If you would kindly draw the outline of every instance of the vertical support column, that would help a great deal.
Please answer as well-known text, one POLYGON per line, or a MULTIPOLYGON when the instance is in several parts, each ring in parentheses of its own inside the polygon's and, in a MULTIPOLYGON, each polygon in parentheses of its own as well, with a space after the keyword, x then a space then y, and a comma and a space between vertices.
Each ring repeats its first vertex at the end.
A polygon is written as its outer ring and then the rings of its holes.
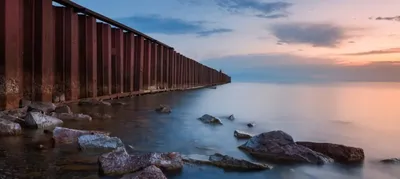
POLYGON ((105 96, 106 95, 110 95, 111 93, 111 29, 110 25, 102 23, 97 23, 97 33, 98 39, 97 48, 98 56, 97 69, 98 79, 97 83, 99 95, 105 96))
POLYGON ((79 93, 79 72, 78 65, 79 67, 78 54, 78 16, 72 8, 65 8, 65 92, 66 100, 74 100, 78 99, 79 93))
MULTIPOLYGON (((35 0, 22 0, 23 6, 23 52, 24 50, 23 57, 23 89, 22 94, 23 92, 23 98, 33 100, 35 96, 34 87, 35 89, 34 82, 34 62, 35 40, 35 36, 34 32, 35 28, 35 13, 34 9, 35 5, 34 4, 35 0)), ((7 1, 0 2, 3 3, 0 7, 5 9, 5 3, 11 3, 7 1)), ((1 13, 7 14, 8 12, 1 10, 1 13)), ((5 38, 4 42, 8 41, 5 38)), ((17 1, 12 3, 18 3, 17 1)), ((2 20, 6 20, 3 18, 2 16, 2 20)), ((6 21, 1 23, 6 23, 6 21)), ((7 5, 8 6, 11 4, 7 5)), ((6 58, 1 58, 4 59, 6 58)))
POLYGON ((176 77, 177 71, 177 54, 175 50, 172 50, 172 88, 175 89, 177 85, 176 77))
POLYGON ((66 43, 65 38, 65 32, 66 28, 65 23, 65 10, 67 10, 63 7, 59 7, 53 6, 54 28, 54 35, 55 39, 54 50, 54 61, 55 59, 54 68, 55 72, 54 81, 55 82, 54 87, 54 93, 65 93, 65 60, 65 52, 66 48, 65 47, 66 43))
POLYGON ((23 18, 22 13, 22 0, 2 0, 0 3, 0 68, 0 109, 7 109, 14 108, 19 106, 19 102, 22 97, 22 90, 23 62, 23 58, 22 54, 23 50, 22 27, 23 18))
POLYGON ((113 28, 112 31, 112 43, 114 48, 113 49, 112 64, 112 68, 113 80, 112 78, 113 88, 112 93, 115 94, 122 93, 123 91, 123 60, 124 56, 123 47, 123 32, 121 29, 117 28, 113 28))
POLYGON ((177 53, 177 60, 176 58, 177 66, 177 70, 176 74, 177 86, 178 89, 181 89, 182 85, 181 87, 181 77, 182 79, 181 71, 182 67, 181 58, 181 54, 179 53, 177 53))
POLYGON ((144 67, 143 73, 144 77, 143 78, 143 88, 148 90, 151 82, 151 56, 152 48, 151 50, 152 42, 148 39, 144 41, 144 49, 145 52, 144 61, 143 69, 144 67))
POLYGON ((152 87, 153 85, 156 89, 158 85, 157 81, 159 80, 157 80, 158 72, 157 68, 158 64, 158 48, 159 48, 157 44, 155 43, 153 43, 152 50, 153 50, 152 57, 152 63, 151 61, 152 68, 151 66, 153 74, 152 75, 152 87))
POLYGON ((52 100, 53 87, 54 83, 53 52, 54 42, 52 34, 52 30, 53 26, 52 21, 53 17, 52 4, 52 0, 35 0, 34 5, 34 15, 35 19, 34 30, 35 41, 34 56, 34 71, 35 75, 34 86, 35 100, 51 102, 52 100))
POLYGON ((124 45, 125 49, 124 62, 124 92, 130 92, 134 91, 134 34, 129 32, 125 32, 124 35, 124 45))
POLYGON ((135 68, 134 74, 135 73, 134 79, 135 77, 135 91, 139 91, 143 90, 143 71, 144 53, 144 37, 140 36, 135 36, 135 62, 134 66, 135 68))
POLYGON ((169 76, 170 68, 170 49, 167 47, 165 47, 165 58, 164 63, 165 61, 164 66, 164 89, 168 89, 170 85, 170 74, 169 76))
POLYGON ((157 76, 158 74, 157 78, 157 82, 158 84, 157 89, 160 89, 161 88, 163 84, 162 85, 163 81, 163 63, 164 55, 163 50, 164 52, 164 47, 163 45, 159 45, 158 52, 159 53, 157 65, 157 71, 158 69, 157 76))
POLYGON ((87 26, 86 33, 86 54, 87 76, 87 97, 96 97, 98 92, 97 91, 97 63, 98 59, 97 54, 97 34, 96 19, 93 17, 89 16, 87 17, 86 26, 87 26))
POLYGON ((87 46, 86 36, 87 26, 86 19, 87 21, 86 15, 80 15, 78 16, 79 24, 79 68, 80 74, 79 78, 80 86, 80 91, 79 98, 86 98, 88 93, 87 90, 88 85, 87 80, 88 82, 87 69, 87 60, 86 56, 87 46))

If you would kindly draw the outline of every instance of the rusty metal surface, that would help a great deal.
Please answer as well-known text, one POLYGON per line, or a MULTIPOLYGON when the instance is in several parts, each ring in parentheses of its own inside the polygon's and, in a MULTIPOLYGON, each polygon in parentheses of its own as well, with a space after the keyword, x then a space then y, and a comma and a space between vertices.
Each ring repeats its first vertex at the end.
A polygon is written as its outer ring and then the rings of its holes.
POLYGON ((125 55, 124 62, 124 92, 129 92, 134 91, 134 45, 134 34, 130 32, 125 32, 124 35, 124 44, 125 52, 124 50, 125 55))

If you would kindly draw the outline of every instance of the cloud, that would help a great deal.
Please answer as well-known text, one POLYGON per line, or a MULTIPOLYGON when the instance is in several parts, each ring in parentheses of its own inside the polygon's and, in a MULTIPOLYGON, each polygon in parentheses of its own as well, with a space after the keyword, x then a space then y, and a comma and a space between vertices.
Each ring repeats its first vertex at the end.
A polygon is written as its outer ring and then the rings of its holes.
POLYGON ((214 34, 218 34, 232 32, 234 31, 232 29, 220 28, 221 29, 216 29, 208 30, 197 32, 198 36, 202 37, 209 36, 214 34))
POLYGON ((400 62, 385 61, 383 62, 373 62, 361 65, 344 65, 333 59, 323 58, 315 58, 299 56, 287 54, 251 54, 247 55, 243 55, 229 56, 202 61, 202 63, 217 69, 221 69, 229 75, 232 76, 233 81, 252 82, 290 83, 318 83, 341 82, 351 81, 352 82, 400 82, 400 62))
POLYGON ((332 24, 322 23, 318 24, 310 23, 290 23, 286 24, 276 24, 271 27, 272 35, 274 35, 280 42, 284 42, 288 44, 307 44, 311 45, 315 47, 335 47, 343 40, 347 38, 345 33, 346 29, 332 24))
POLYGON ((399 21, 400 23, 400 16, 394 16, 392 17, 379 17, 375 18, 375 20, 379 20, 394 21, 399 21))
POLYGON ((292 3, 275 1, 277 2, 263 2, 259 0, 215 0, 216 4, 221 8, 233 13, 243 13, 247 12, 256 13, 257 18, 258 17, 267 18, 279 18, 283 16, 281 15, 269 15, 272 13, 282 13, 286 11, 291 5, 292 7, 292 3))
POLYGON ((170 35, 191 34, 198 34, 200 37, 207 36, 214 34, 226 33, 233 31, 230 29, 220 29, 222 28, 208 30, 210 29, 205 27, 208 22, 204 21, 187 21, 180 19, 176 18, 172 18, 162 17, 158 15, 143 15, 141 16, 133 16, 124 18, 120 18, 116 20, 138 30, 147 33, 158 33, 170 35))
POLYGON ((288 17, 288 15, 286 14, 279 14, 267 15, 263 14, 259 14, 257 15, 256 16, 256 17, 268 19, 275 19, 288 17))
POLYGON ((345 54, 343 55, 352 56, 359 56, 368 55, 372 55, 387 54, 400 53, 400 48, 388 48, 390 49, 376 50, 369 51, 363 52, 351 53, 345 54))

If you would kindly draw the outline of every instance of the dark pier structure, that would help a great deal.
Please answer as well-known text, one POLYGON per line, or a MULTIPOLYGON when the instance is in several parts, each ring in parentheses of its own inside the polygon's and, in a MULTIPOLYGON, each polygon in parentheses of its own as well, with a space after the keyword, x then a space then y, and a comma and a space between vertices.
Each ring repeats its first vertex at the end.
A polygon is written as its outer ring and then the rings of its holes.
POLYGON ((223 84, 231 82, 230 77, 220 71, 213 69, 191 59, 174 50, 175 49, 142 33, 68 0, 0 0, 0 109, 9 109, 18 107, 21 99, 51 102, 56 95, 64 94, 67 102, 85 98, 105 98, 122 97, 147 93, 166 91, 191 89, 223 84), (62 5, 54 6, 53 1, 62 5))

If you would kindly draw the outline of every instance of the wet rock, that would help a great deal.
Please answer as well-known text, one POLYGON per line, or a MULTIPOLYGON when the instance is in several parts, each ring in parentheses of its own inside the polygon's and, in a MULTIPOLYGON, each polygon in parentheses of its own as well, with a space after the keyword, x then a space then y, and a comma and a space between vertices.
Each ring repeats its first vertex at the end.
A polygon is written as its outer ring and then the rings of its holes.
POLYGON ((48 102, 32 102, 28 107, 28 112, 34 111, 36 112, 41 111, 45 113, 49 113, 54 111, 56 109, 56 105, 52 103, 48 102))
POLYGON ((129 155, 123 147, 121 147, 111 152, 104 154, 99 157, 99 161, 100 169, 101 173, 107 175, 121 175, 134 172, 152 165, 156 166, 163 170, 180 170, 183 166, 183 162, 180 154, 176 153, 151 153, 140 155, 129 155))
POLYGON ((132 174, 128 174, 124 175, 121 179, 167 179, 167 178, 160 169, 153 165, 149 166, 142 170, 132 174))
POLYGON ((233 114, 229 116, 228 117, 229 120, 234 120, 235 118, 233 114))
POLYGON ((242 131, 236 130, 234 132, 234 136, 239 139, 249 139, 253 137, 252 135, 242 131))
POLYGON ((119 101, 114 101, 110 104, 113 106, 119 106, 126 105, 126 103, 119 101))
POLYGON ((92 119, 92 117, 88 115, 84 114, 80 114, 64 113, 51 113, 51 116, 58 118, 65 121, 71 120, 82 121, 91 121, 92 119))
POLYGON ((111 103, 105 101, 94 99, 83 99, 79 101, 78 105, 85 106, 94 106, 98 105, 111 106, 111 103))
POLYGON ((382 163, 387 164, 400 164, 400 158, 389 158, 391 159, 387 159, 381 160, 382 163))
POLYGON ((168 106, 164 105, 160 105, 159 107, 154 110, 160 113, 171 113, 171 108, 168 106))
POLYGON ((123 147, 124 145, 120 139, 116 137, 110 137, 106 135, 100 134, 95 134, 93 135, 89 134, 87 135, 82 135, 78 137, 78 142, 80 149, 84 151, 89 150, 113 150, 118 148, 119 147, 123 147))
POLYGON ((353 163, 362 162, 365 158, 363 149, 338 144, 326 143, 305 142, 301 141, 302 142, 296 142, 296 144, 304 146, 312 150, 323 154, 333 159, 337 162, 342 163, 353 163))
POLYGON ((227 155, 223 155, 218 153, 214 153, 216 154, 209 156, 195 155, 191 155, 183 157, 183 160, 186 162, 198 164, 203 164, 212 165, 220 168, 234 170, 261 170, 272 169, 272 166, 267 165, 258 163, 251 162, 246 160, 234 158, 227 155))
POLYGON ((28 107, 22 107, 24 108, 19 108, 6 111, 3 111, 3 112, 0 116, 5 116, 17 118, 21 119, 25 118, 25 117, 27 113, 28 107))
POLYGON ((20 135, 22 132, 21 125, 15 122, 10 121, 1 117, 0 120, 0 136, 11 136, 20 135))
POLYGON ((90 114, 93 118, 102 119, 110 119, 113 117, 111 115, 107 114, 93 113, 91 114, 90 114))
POLYGON ((63 113, 72 114, 72 112, 69 106, 67 105, 64 105, 56 107, 55 112, 58 113, 63 113))
POLYGON ((62 126, 63 125, 63 121, 57 118, 50 116, 48 116, 39 112, 29 112, 25 118, 24 125, 25 126, 31 128, 46 129, 50 129, 54 128, 58 126, 62 126))
POLYGON ((255 123, 248 123, 247 126, 250 127, 254 127, 255 125, 255 123))
POLYGON ((206 114, 204 115, 198 119, 204 123, 215 124, 223 125, 222 124, 221 120, 213 116, 206 114))
POLYGON ((273 131, 260 134, 251 138, 244 144, 238 147, 241 149, 251 154, 256 157, 267 159, 275 162, 286 163, 301 163, 322 164, 327 163, 333 160, 326 156, 301 145, 296 144, 293 139, 290 135, 282 131, 278 130, 279 131, 273 131))
POLYGON ((100 131, 94 131, 82 130, 72 129, 60 127, 56 127, 53 131, 53 138, 55 142, 55 143, 62 144, 66 144, 77 143, 78 141, 78 137, 89 134, 98 134, 109 135, 109 133, 100 131))

